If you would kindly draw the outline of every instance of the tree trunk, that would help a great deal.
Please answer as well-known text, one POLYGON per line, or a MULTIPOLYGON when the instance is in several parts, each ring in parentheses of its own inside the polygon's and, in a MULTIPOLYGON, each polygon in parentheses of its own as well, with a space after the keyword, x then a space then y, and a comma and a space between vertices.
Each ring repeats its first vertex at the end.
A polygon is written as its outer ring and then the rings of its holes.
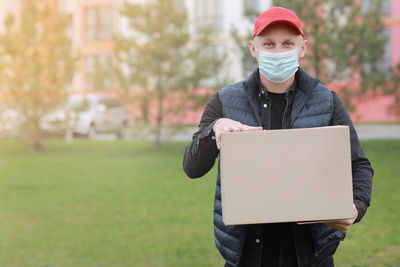
POLYGON ((39 152, 41 151, 43 147, 42 144, 42 140, 40 134, 39 135, 37 128, 35 132, 33 135, 33 152, 39 152))
POLYGON ((321 58, 320 58, 318 49, 316 48, 314 48, 313 51, 314 63, 315 77, 317 77, 322 80, 321 73, 320 65, 321 61, 320 63, 321 58))
POLYGON ((160 149, 161 147, 161 124, 157 119, 156 131, 156 135, 155 139, 154 146, 156 149, 160 149))
POLYGON ((34 118, 34 120, 33 120, 35 125, 34 126, 32 129, 33 131, 32 140, 33 138, 33 152, 37 152, 41 151, 43 147, 42 142, 41 130, 39 126, 39 119, 34 118))
POLYGON ((42 150, 42 142, 39 140, 34 140, 33 150, 34 152, 38 152, 42 150))
POLYGON ((163 94, 163 90, 160 84, 159 84, 157 89, 158 95, 158 101, 159 101, 157 118, 156 127, 156 134, 155 139, 154 146, 156 149, 160 149, 161 147, 161 130, 163 115, 163 94))
POLYGON ((72 129, 68 128, 67 128, 64 135, 64 139, 66 143, 72 143, 73 139, 73 134, 72 129))
MULTIPOLYGON (((321 72, 321 65, 322 58, 320 54, 319 41, 316 37, 314 40, 314 42, 312 52, 314 69, 315 73, 315 77, 316 77, 322 81, 324 81, 323 77, 321 77, 322 73, 321 72)), ((313 28, 314 30, 314 32, 318 33, 320 25, 319 24, 315 24, 313 28)))

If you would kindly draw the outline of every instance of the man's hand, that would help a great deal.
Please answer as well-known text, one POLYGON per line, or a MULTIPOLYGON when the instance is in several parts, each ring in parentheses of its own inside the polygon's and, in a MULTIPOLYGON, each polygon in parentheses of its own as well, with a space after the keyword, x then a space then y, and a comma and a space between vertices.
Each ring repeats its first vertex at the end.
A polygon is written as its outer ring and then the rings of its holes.
POLYGON ((214 123, 213 128, 215 134, 216 144, 218 149, 220 150, 221 148, 221 133, 224 132, 230 132, 251 131, 258 131, 262 130, 262 127, 257 127, 249 126, 242 124, 239 122, 230 119, 224 118, 220 118, 222 119, 219 119, 214 123))
POLYGON ((335 221, 327 222, 325 224, 334 228, 340 231, 344 231, 343 232, 347 231, 351 227, 358 216, 358 211, 354 203, 353 204, 353 218, 351 219, 343 220, 339 220, 335 221))

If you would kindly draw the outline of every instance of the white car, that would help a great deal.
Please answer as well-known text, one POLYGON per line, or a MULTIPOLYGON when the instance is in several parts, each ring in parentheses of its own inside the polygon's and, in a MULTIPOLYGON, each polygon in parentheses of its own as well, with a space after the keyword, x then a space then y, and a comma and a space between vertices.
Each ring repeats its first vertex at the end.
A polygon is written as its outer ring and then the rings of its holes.
POLYGON ((19 137, 20 133, 19 129, 21 124, 20 117, 17 111, 3 104, 0 104, 0 137, 19 137))
POLYGON ((116 133, 119 138, 126 138, 129 125, 127 109, 122 101, 117 97, 113 95, 103 94, 92 94, 80 95, 76 94, 68 97, 67 103, 58 109, 51 113, 42 117, 40 124, 42 129, 51 132, 65 131, 69 130, 74 134, 78 134, 87 136, 91 138, 95 137, 97 133, 116 133))

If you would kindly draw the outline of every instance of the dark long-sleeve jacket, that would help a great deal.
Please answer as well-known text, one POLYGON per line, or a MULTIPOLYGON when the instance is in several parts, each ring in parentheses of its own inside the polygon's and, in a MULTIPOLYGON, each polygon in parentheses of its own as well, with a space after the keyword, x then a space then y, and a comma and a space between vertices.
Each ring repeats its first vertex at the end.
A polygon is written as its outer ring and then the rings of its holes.
MULTIPOLYGON (((197 178, 203 176, 212 168, 219 153, 217 148, 212 127, 215 121, 223 117, 222 112, 222 107, 219 96, 219 91, 212 96, 203 113, 199 126, 199 130, 193 134, 192 142, 187 146, 183 160, 183 168, 186 174, 191 178, 197 178)), ((356 222, 359 222, 364 215, 367 208, 370 204, 373 172, 370 162, 366 157, 361 146, 355 129, 351 119, 339 97, 332 91, 333 101, 333 115, 331 121, 331 125, 348 125, 350 129, 350 137, 352 166, 354 202, 358 211, 358 217, 356 222)), ((269 109, 272 106, 268 105, 269 109)))
MULTIPOLYGON (((357 221, 361 219, 369 205, 373 172, 369 162, 365 156, 358 140, 353 124, 342 103, 335 93, 330 93, 327 88, 319 84, 318 80, 314 79, 301 69, 296 74, 295 85, 288 92, 285 97, 286 105, 283 115, 281 128, 313 127, 331 125, 348 125, 350 129, 354 201, 359 213, 357 221), (317 95, 323 94, 322 98, 317 95), (314 97, 309 98, 310 94, 314 97)), ((186 149, 183 164, 186 174, 192 178, 201 177, 211 169, 219 152, 216 147, 212 127, 214 122, 228 112, 230 117, 242 122, 247 121, 253 126, 259 125, 268 130, 275 127, 271 124, 271 104, 269 98, 260 97, 259 91, 260 85, 257 69, 248 79, 225 88, 213 96, 206 108, 201 119, 199 131, 193 135, 193 139, 186 149), (222 96, 221 92, 228 92, 228 98, 222 96)), ((216 243, 225 259, 236 267, 237 264, 237 253, 240 253, 246 231, 225 228, 220 221, 220 214, 214 220, 216 232, 216 243), (220 229, 225 229, 225 234, 221 233, 220 229)), ((323 225, 315 224, 312 228, 314 243, 318 252, 332 242, 343 239, 344 234, 323 225)), ((220 212, 219 185, 219 179, 217 175, 217 184, 214 212, 220 212)))

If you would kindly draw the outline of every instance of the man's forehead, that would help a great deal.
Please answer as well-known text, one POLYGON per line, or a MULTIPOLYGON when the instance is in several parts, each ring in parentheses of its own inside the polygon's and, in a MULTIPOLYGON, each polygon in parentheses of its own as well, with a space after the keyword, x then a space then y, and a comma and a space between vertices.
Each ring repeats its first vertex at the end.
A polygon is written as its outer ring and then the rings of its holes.
POLYGON ((285 40, 291 40, 296 41, 304 38, 297 32, 289 27, 290 26, 283 25, 282 27, 279 25, 271 25, 263 31, 258 35, 254 37, 254 40, 261 40, 265 41, 270 40, 270 41, 285 40))
POLYGON ((290 26, 285 24, 280 24, 276 23, 278 24, 273 24, 265 28, 261 33, 256 36, 263 37, 272 37, 280 35, 290 36, 296 38, 302 35, 297 32, 297 31, 290 26))

